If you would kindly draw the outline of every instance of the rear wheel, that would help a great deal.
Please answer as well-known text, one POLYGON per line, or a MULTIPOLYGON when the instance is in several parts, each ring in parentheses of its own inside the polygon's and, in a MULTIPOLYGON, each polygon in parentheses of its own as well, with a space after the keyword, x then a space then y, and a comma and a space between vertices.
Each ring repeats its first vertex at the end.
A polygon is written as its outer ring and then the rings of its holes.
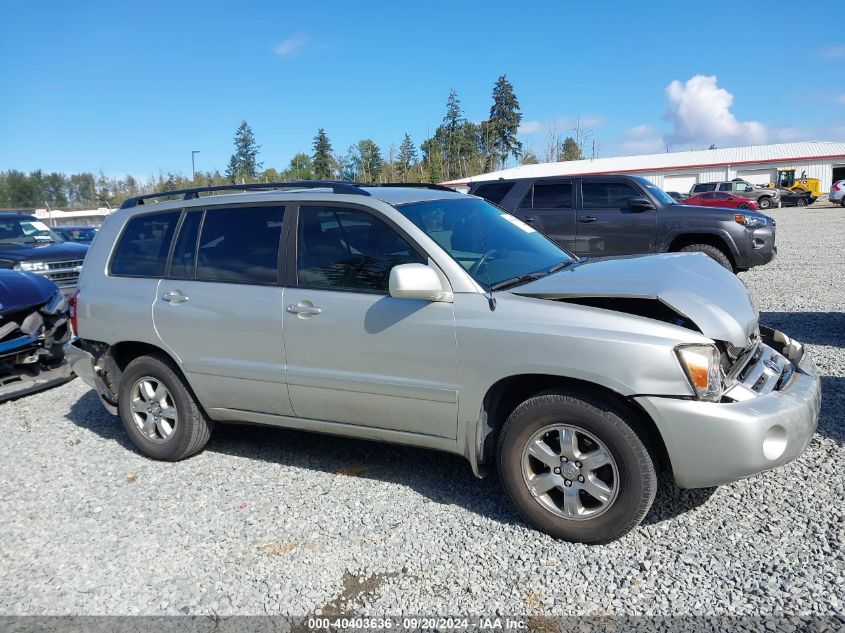
POLYGON ((769 209, 772 205, 772 201, 771 197, 767 196, 763 196, 758 200, 758 204, 760 209, 769 209))
POLYGON ((748 204, 743 202, 744 203, 740 203, 737 208, 740 209, 748 209, 750 208, 748 204))
POLYGON ((131 440, 140 451, 151 458, 168 461, 175 461, 199 452, 209 440, 213 425, 202 410, 170 360, 156 356, 142 356, 129 363, 123 373, 119 390, 118 409, 124 426, 131 440))
POLYGON ((801 197, 796 201, 796 205, 799 207, 803 207, 807 206, 807 200, 805 197, 801 197))
POLYGON ((732 264, 726 253, 719 248, 709 244, 691 244, 680 249, 680 252, 701 252, 706 254, 725 268, 733 272, 734 269, 732 264))
POLYGON ((564 540, 588 543, 605 543, 621 537, 639 524, 648 512, 656 493, 656 470, 649 451, 634 429, 628 412, 609 400, 588 392, 555 390, 527 399, 511 414, 501 431, 498 442, 498 469, 504 487, 511 501, 526 520, 542 531, 564 540))

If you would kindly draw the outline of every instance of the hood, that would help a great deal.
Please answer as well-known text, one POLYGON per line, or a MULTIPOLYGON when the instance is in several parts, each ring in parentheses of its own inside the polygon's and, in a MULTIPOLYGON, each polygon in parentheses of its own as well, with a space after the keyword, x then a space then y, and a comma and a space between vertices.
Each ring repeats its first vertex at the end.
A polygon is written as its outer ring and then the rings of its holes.
POLYGON ((58 287, 50 280, 36 274, 25 272, 9 270, 0 270, 0 314, 10 313, 46 303, 58 291, 58 287))
MULTIPOLYGON (((739 211, 734 208, 707 206, 702 205, 688 204, 684 201, 678 206, 682 206, 685 209, 689 209, 697 211, 705 211, 720 214, 732 219, 734 215, 739 211)), ((764 217, 764 214, 756 209, 744 209, 739 212, 745 215, 764 217)), ((744 198, 749 202, 757 202, 756 198, 744 198)))
POLYGON ((712 339, 726 341, 737 347, 747 347, 749 338, 758 328, 758 316, 748 289, 738 278, 702 253, 668 253, 592 261, 547 276, 511 290, 513 294, 544 299, 609 298, 644 299, 658 300, 696 325, 702 334, 712 339))
POLYGON ((88 251, 88 245, 70 242, 60 242, 36 243, 27 244, 16 244, 0 243, 0 260, 6 260, 18 262, 23 261, 44 261, 77 260, 83 259, 88 251))

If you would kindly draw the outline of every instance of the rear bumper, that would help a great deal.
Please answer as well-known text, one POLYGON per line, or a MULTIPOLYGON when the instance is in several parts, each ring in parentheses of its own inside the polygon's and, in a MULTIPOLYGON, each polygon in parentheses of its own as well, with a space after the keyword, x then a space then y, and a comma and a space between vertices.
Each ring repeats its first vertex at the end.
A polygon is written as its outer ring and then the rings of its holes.
POLYGON ((812 359, 805 352, 791 381, 783 390, 740 402, 716 403, 651 396, 642 396, 635 398, 651 416, 660 431, 668 453, 677 486, 684 488, 710 487, 738 480, 787 463, 798 457, 807 447, 816 429, 821 401, 820 380, 812 359))
POLYGON ((96 362, 94 356, 89 352, 81 348, 78 343, 79 339, 75 338, 64 345, 64 350, 65 356, 68 364, 75 374, 87 384, 96 390, 104 407, 113 415, 117 415, 117 407, 106 398, 106 388, 98 374, 96 367, 96 362))

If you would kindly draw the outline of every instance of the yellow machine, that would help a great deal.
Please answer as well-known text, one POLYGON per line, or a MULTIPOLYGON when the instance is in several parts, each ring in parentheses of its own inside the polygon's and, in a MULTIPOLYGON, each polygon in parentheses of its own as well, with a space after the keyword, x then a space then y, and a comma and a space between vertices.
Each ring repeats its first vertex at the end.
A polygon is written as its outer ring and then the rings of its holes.
POLYGON ((814 199, 821 195, 821 183, 819 179, 806 177, 806 172, 802 172, 801 176, 796 179, 796 167, 777 168, 777 183, 769 183, 769 188, 781 188, 799 192, 809 192, 814 199))

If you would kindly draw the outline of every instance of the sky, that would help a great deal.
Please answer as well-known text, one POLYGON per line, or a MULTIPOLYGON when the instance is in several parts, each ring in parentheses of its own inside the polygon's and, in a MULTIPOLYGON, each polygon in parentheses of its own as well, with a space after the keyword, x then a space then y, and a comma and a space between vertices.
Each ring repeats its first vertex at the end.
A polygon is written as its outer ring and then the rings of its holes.
POLYGON ((592 130, 600 156, 805 140, 845 140, 845 36, 839 0, 686 3, 677 0, 646 2, 439 2, 292 2, 60 1, 21 2, 3 1, 3 35, 0 39, 0 170, 90 171, 144 178, 162 171, 191 174, 191 150, 197 150, 197 170, 224 170, 238 123, 245 119, 255 132, 264 166, 283 169, 297 151, 309 152, 317 128, 324 127, 336 151, 343 152, 361 138, 373 138, 385 152, 408 132, 419 145, 442 121, 449 90, 456 90, 468 120, 480 121, 488 116, 493 85, 501 73, 512 82, 523 113, 520 140, 542 158, 550 126, 567 135, 577 120, 592 130))

